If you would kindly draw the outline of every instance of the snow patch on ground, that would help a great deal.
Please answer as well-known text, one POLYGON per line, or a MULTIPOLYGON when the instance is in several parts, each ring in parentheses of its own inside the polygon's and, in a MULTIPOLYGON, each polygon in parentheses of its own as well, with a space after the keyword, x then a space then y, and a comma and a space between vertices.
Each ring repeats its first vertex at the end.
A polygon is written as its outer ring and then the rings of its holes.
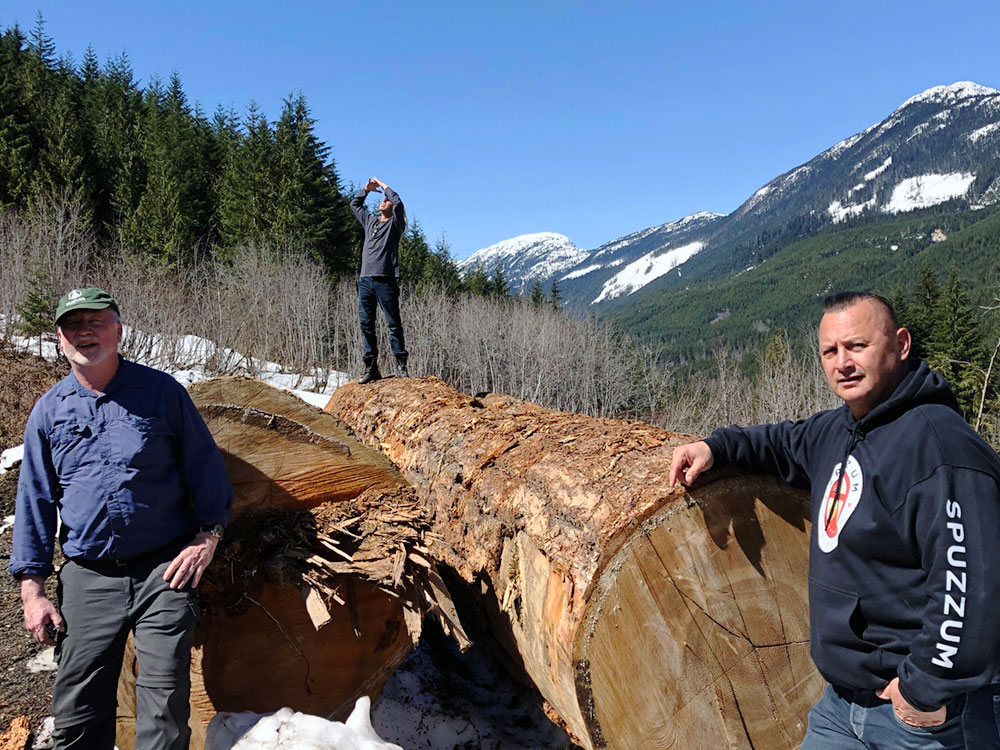
POLYGON ((591 304, 596 304, 607 299, 611 299, 634 292, 687 261, 705 247, 705 243, 696 241, 659 255, 650 253, 629 264, 621 271, 605 283, 600 294, 591 304))
POLYGON ((858 215, 869 208, 873 208, 876 204, 876 198, 873 197, 867 201, 857 204, 842 205, 840 201, 835 201, 831 202, 827 210, 832 219, 833 223, 839 223, 858 215))
POLYGON ((55 647, 47 647, 37 653, 28 661, 26 665, 29 672, 34 673, 57 671, 57 666, 54 655, 55 647))
POLYGON ((601 264, 594 264, 562 276, 560 280, 568 280, 584 276, 603 267, 601 264))
POLYGON ((808 175, 812 171, 812 167, 804 165, 789 173, 782 181, 781 188, 783 189, 792 185, 803 177, 808 175))
POLYGON ((575 748, 564 732, 547 720, 539 708, 534 691, 516 683, 508 678, 488 647, 478 641, 463 655, 452 640, 428 628, 422 641, 386 685, 372 709, 372 722, 380 736, 409 750, 464 750, 471 747, 480 750, 571 750, 575 748))
POLYGON ((981 139, 1000 129, 1000 122, 992 123, 971 132, 967 136, 972 143, 976 143, 981 139))
MULTIPOLYGON (((192 335, 169 338, 158 334, 150 335, 123 324, 123 338, 121 349, 123 356, 138 363, 158 369, 171 375, 184 386, 213 377, 205 371, 204 366, 209 361, 228 363, 228 373, 249 375, 280 389, 291 391, 313 405, 324 406, 334 390, 351 379, 348 373, 315 369, 305 374, 294 373, 280 364, 246 356, 231 349, 220 347, 210 340, 192 335)), ((27 338, 15 335, 11 338, 14 347, 22 351, 39 352, 39 341, 37 337, 27 338)), ((42 356, 50 360, 56 360, 61 356, 54 342, 43 339, 41 343, 42 356)), ((7 467, 0 458, 0 474, 7 467)))
POLYGON ((865 173, 864 178, 866 182, 871 180, 887 170, 892 163, 892 158, 890 155, 880 166, 873 170, 865 173))
POLYGON ((893 190, 890 200, 882 209, 885 213, 899 213, 936 205, 964 195, 977 177, 974 173, 951 173, 947 174, 928 174, 904 179, 893 190))
MULTIPOLYGON (((602 255, 614 252, 622 247, 633 244, 642 239, 654 233, 668 233, 686 229, 689 225, 697 223, 705 223, 724 216, 724 214, 709 212, 697 212, 677 220, 638 231, 600 246, 594 253, 592 257, 595 259, 602 255)), ((615 265, 620 264, 620 260, 615 265)))
POLYGON ((0 475, 4 474, 11 467, 23 460, 23 445, 19 445, 3 451, 0 455, 0 475))
POLYGON ((362 695, 346 722, 342 723, 300 713, 285 707, 274 713, 262 715, 251 713, 218 713, 211 721, 206 733, 205 750, 404 750, 400 746, 383 741, 375 731, 369 718, 370 698, 362 695))
POLYGON ((2 534, 8 529, 13 527, 15 520, 15 516, 9 515, 4 518, 0 523, 0 534, 2 534))

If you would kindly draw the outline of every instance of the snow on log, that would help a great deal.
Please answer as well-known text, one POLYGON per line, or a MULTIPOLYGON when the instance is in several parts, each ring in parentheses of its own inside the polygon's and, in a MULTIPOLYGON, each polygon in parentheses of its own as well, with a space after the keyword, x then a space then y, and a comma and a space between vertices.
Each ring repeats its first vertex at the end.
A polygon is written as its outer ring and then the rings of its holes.
POLYGON ((644 424, 558 412, 499 394, 474 398, 457 392, 436 378, 388 379, 364 386, 349 384, 336 391, 325 409, 351 427, 360 439, 386 453, 428 506, 435 538, 431 551, 479 593, 498 639, 545 698, 547 712, 585 748, 795 748, 804 734, 809 709, 824 685, 810 662, 806 584, 809 530, 807 496, 775 480, 716 472, 690 490, 667 486, 672 447, 692 439, 644 424))
MULTIPOLYGON (((395 468, 382 454, 359 443, 337 419, 290 394, 249 378, 221 378, 192 384, 189 391, 221 450, 235 490, 234 517, 201 584, 202 620, 196 631, 191 668, 192 748, 203 748, 207 724, 218 711, 266 713, 286 707, 312 715, 345 718, 360 696, 376 696, 419 637, 422 613, 430 602, 444 609, 447 593, 435 589, 422 563, 427 555, 425 512, 395 468)), ((119 686, 118 748, 128 750, 134 745, 136 662, 130 640, 119 686)))

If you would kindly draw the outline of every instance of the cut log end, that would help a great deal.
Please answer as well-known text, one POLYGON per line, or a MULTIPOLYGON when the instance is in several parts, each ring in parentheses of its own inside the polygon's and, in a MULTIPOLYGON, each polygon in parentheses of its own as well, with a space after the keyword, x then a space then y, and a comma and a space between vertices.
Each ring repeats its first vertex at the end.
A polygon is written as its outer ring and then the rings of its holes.
MULTIPOLYGON (((247 378, 224 378, 192 384, 190 392, 220 448, 235 491, 234 518, 201 584, 202 621, 196 630, 191 669, 191 748, 203 748, 207 724, 217 711, 273 711, 288 706, 307 713, 343 719, 360 695, 375 696, 413 647, 425 607, 424 591, 433 589, 420 569, 407 555, 423 547, 424 511, 394 467, 382 455, 358 442, 341 422, 292 395, 247 378)), ((118 747, 131 750, 134 742, 136 663, 130 641, 119 683, 118 747)))
POLYGON ((809 657, 808 603, 802 577, 808 566, 808 526, 802 495, 775 480, 743 477, 718 481, 693 490, 693 503, 663 509, 632 533, 604 568, 591 595, 573 650, 578 701, 596 748, 613 736, 613 747, 796 748, 805 732, 805 717, 824 686, 809 657))

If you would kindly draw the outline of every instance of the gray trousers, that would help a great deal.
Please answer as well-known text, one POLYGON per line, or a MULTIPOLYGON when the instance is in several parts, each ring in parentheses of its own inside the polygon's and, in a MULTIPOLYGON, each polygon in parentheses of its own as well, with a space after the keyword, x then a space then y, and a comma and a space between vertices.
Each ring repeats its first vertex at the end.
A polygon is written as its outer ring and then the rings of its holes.
POLYGON ((54 738, 56 750, 112 750, 115 744, 118 681, 129 630, 133 631, 137 661, 135 750, 185 750, 189 743, 190 653, 195 625, 200 620, 196 590, 171 590, 162 575, 181 546, 173 545, 140 561, 123 566, 66 561, 59 574, 58 601, 66 626, 66 634, 56 651, 58 669, 53 691, 54 738))

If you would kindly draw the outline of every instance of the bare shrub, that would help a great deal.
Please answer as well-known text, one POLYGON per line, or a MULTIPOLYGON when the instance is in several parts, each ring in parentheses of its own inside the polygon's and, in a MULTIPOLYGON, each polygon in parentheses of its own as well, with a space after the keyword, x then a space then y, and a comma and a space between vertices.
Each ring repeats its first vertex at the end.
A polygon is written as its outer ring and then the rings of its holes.
MULTIPOLYGON (((0 215, 0 337, 9 337, 16 305, 25 297, 31 269, 46 268, 56 289, 95 284, 109 290, 119 302, 126 327, 123 354, 165 368, 203 367, 211 374, 247 373, 258 376, 266 363, 277 363, 285 373, 325 375, 336 370, 358 375, 362 370, 362 347, 358 322, 356 279, 329 280, 319 265, 296 248, 256 245, 238 248, 223 262, 201 258, 194 267, 181 273, 124 248, 98 255, 78 209, 55 200, 20 214, 12 210, 0 215), (205 340, 195 348, 193 335, 205 340)), ((677 431, 705 434, 720 425, 757 423, 800 417, 837 404, 823 379, 815 351, 796 354, 784 339, 773 342, 758 358, 759 374, 752 382, 741 370, 742 354, 728 351, 717 352, 712 372, 681 379, 655 346, 640 346, 614 327, 591 316, 578 318, 519 299, 491 299, 451 293, 424 285, 418 295, 404 286, 400 302, 412 375, 435 374, 464 393, 497 392, 536 402, 551 408, 597 416, 640 418, 677 431)), ((392 356, 383 317, 378 315, 377 331, 382 371, 392 372, 392 356)))
POLYGON ((331 316, 331 288, 319 265, 306 256, 290 249, 251 245, 236 249, 228 263, 214 265, 202 281, 196 285, 203 312, 197 332, 220 346, 213 368, 219 373, 241 371, 257 375, 263 362, 280 363, 286 372, 303 374, 316 368, 327 368, 331 360, 328 345, 331 316))
POLYGON ((28 212, 9 209, 0 214, 0 313, 3 317, 0 327, 0 338, 8 342, 14 332, 17 305, 27 296, 31 277, 41 274, 46 279, 56 298, 72 287, 81 285, 87 277, 95 249, 92 236, 79 204, 59 198, 38 201, 28 212))

